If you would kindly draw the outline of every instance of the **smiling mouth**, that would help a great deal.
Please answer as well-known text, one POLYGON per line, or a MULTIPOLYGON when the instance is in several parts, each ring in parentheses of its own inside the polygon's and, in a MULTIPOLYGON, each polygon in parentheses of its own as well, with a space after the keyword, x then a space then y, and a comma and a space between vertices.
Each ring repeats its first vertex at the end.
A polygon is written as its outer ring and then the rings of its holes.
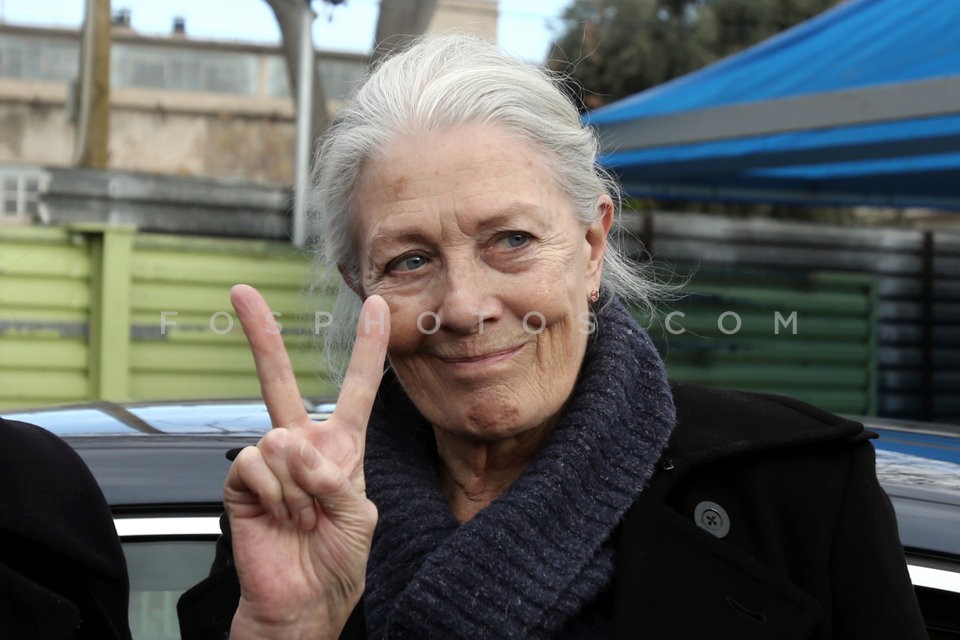
POLYGON ((464 365, 492 363, 509 358, 518 352, 522 349, 522 345, 485 353, 480 355, 459 357, 441 356, 437 357, 445 363, 456 365, 464 365))

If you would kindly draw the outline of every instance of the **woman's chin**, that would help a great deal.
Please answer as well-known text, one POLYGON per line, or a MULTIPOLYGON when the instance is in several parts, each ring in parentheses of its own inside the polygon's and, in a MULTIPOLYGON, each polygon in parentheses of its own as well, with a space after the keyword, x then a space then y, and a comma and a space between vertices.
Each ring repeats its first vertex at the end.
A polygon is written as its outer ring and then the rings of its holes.
POLYGON ((524 423, 522 412, 516 398, 505 397, 505 393, 499 392, 487 393, 475 391, 458 394, 458 396, 441 396, 439 406, 425 407, 426 411, 422 411, 433 426, 447 433, 471 439, 493 441, 515 436, 528 428, 524 423))
MULTIPOLYGON (((448 433, 478 440, 491 441, 507 438, 541 427, 539 416, 553 414, 544 408, 554 398, 536 383, 538 379, 530 375, 531 366, 512 356, 489 362, 473 363, 460 367, 454 372, 444 366, 429 369, 429 374, 406 376, 399 370, 401 380, 414 380, 409 384, 403 384, 408 394, 425 418, 436 428, 448 433)), ((557 397, 558 407, 562 404, 562 398, 557 397)))

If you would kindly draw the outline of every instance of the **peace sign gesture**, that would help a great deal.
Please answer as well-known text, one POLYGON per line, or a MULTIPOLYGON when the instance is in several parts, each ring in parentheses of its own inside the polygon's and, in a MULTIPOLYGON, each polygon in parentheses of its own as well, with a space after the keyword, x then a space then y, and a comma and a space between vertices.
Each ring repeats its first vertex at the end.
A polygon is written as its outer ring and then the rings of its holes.
POLYGON ((238 284, 230 295, 253 354, 262 393, 274 427, 255 447, 246 447, 236 459, 225 482, 225 507, 230 520, 234 556, 241 587, 241 598, 231 631, 231 638, 336 638, 363 592, 367 558, 377 518, 376 508, 365 496, 363 458, 367 424, 382 374, 389 335, 389 309, 381 297, 371 296, 364 303, 351 359, 333 416, 321 423, 312 422, 305 411, 287 353, 266 302, 254 288, 238 284))

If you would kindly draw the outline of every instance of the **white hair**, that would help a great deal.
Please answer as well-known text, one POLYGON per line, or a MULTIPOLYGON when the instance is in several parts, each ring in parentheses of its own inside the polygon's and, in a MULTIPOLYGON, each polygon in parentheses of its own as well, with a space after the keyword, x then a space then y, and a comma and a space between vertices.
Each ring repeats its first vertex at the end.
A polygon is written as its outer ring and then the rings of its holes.
MULTIPOLYGON (((314 165, 313 211, 316 217, 318 266, 340 268, 355 283, 362 283, 354 235, 354 223, 357 182, 365 163, 399 136, 415 132, 432 132, 467 123, 496 124, 519 136, 541 154, 558 187, 571 199, 576 217, 585 226, 596 220, 598 197, 610 194, 619 215, 621 197, 617 182, 596 163, 599 145, 595 131, 581 123, 577 107, 547 70, 516 59, 494 45, 472 36, 451 34, 424 37, 405 50, 386 59, 374 68, 345 107, 337 114, 321 142, 314 165)), ((603 265, 602 286, 629 302, 649 308, 660 289, 646 268, 622 254, 614 243, 608 243, 603 265)), ((352 345, 361 302, 356 293, 342 281, 332 311, 334 322, 324 333, 326 358, 338 383, 352 345)))

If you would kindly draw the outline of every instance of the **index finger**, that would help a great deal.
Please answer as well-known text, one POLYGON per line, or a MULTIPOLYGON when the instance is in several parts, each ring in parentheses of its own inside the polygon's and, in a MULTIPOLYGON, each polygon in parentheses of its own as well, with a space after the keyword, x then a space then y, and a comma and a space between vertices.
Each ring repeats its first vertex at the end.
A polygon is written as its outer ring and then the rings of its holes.
POLYGON ((247 338, 254 360, 262 394, 273 425, 277 427, 287 427, 303 424, 309 420, 299 391, 291 364, 273 314, 266 302, 257 290, 247 285, 235 285, 231 291, 231 300, 247 338))
POLYGON ((372 295, 366 299, 361 310, 357 328, 357 333, 349 364, 337 401, 334 416, 361 433, 365 433, 366 428, 383 373, 390 332, 390 313, 388 305, 380 296, 372 295))

